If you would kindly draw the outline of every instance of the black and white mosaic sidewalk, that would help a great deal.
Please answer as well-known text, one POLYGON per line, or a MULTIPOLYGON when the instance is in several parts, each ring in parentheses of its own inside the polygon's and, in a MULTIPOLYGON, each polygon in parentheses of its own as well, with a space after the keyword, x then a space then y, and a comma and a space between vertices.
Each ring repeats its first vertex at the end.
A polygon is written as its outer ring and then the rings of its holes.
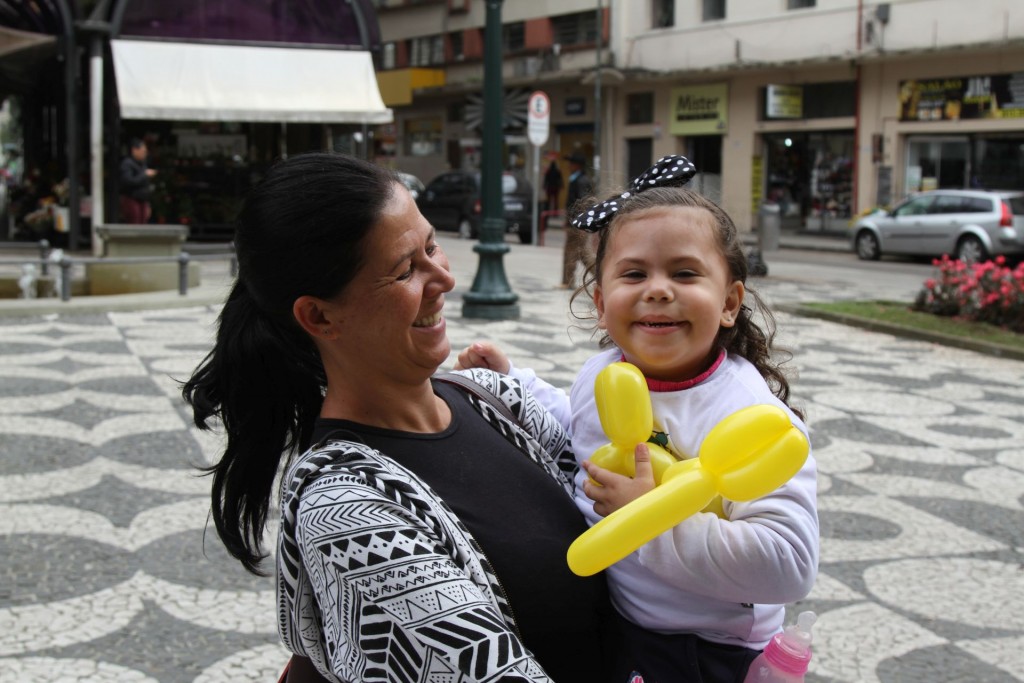
MULTIPOLYGON (((219 442, 192 429, 177 387, 208 349, 218 306, 197 305, 190 308, 0 319, 0 681, 152 683, 274 681, 288 656, 277 640, 272 579, 251 577, 226 556, 208 523, 207 482, 194 467, 216 457, 219 442)), ((820 471, 822 558, 819 580, 810 597, 790 612, 812 609, 819 613, 809 680, 851 682, 1010 682, 1024 677, 1024 363, 779 313, 780 343, 793 351, 794 398, 807 414, 820 471)), ((595 345, 566 315, 567 293, 553 288, 561 264, 559 250, 513 246, 505 265, 522 311, 518 321, 462 320, 460 296, 470 285, 477 261, 468 243, 444 239, 459 283, 446 308, 453 350, 481 337, 499 340, 514 359, 565 387, 595 345)), ((843 281, 805 269, 773 268, 771 277, 753 283, 772 303, 875 296, 886 286, 888 296, 910 299, 918 282, 843 281)))

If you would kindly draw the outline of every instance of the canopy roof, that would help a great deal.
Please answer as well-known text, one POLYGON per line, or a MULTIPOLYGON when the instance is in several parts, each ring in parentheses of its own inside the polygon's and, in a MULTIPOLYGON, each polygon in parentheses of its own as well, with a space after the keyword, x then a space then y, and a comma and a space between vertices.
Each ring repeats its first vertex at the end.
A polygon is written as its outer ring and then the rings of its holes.
POLYGON ((134 119, 333 123, 390 123, 394 113, 383 105, 370 53, 356 50, 316 49, 135 40, 111 40, 121 118, 134 119))

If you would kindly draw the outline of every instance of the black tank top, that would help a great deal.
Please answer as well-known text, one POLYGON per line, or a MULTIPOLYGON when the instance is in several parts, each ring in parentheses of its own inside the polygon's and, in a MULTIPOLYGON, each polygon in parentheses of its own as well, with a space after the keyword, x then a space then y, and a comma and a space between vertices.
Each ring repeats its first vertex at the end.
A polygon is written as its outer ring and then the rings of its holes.
POLYGON ((464 389, 436 381, 433 389, 450 406, 453 418, 448 428, 436 434, 420 434, 377 428, 343 420, 321 419, 317 421, 314 443, 336 431, 335 438, 363 441, 419 476, 444 500, 480 544, 505 591, 525 645, 557 683, 599 681, 607 672, 602 664, 602 637, 610 606, 603 575, 583 578, 569 572, 565 553, 573 540, 586 529, 586 523, 568 494, 546 472, 506 440, 469 404, 464 389))

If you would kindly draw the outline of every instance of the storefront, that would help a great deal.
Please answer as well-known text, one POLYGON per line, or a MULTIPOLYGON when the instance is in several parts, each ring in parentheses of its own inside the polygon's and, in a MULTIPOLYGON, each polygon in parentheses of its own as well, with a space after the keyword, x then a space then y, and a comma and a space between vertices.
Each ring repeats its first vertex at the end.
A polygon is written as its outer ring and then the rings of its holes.
POLYGON ((855 108, 855 87, 851 81, 799 85, 766 85, 760 93, 765 121, 794 121, 793 128, 761 135, 764 170, 764 199, 779 205, 783 231, 833 232, 845 229, 853 210, 853 187, 855 148, 855 132, 851 129, 826 129, 829 119, 851 116, 855 108), (813 123, 815 130, 807 131, 808 123, 813 123))

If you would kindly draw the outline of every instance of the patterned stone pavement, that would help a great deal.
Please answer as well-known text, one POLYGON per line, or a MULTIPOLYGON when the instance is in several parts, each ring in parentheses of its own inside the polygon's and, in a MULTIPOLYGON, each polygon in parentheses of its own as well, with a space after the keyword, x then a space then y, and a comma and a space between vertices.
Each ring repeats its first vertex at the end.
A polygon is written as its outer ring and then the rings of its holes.
MULTIPOLYGON (((144 299, 140 310, 104 312, 64 305, 62 312, 0 317, 0 681, 208 683, 275 680, 287 655, 276 639, 272 580, 248 575, 227 557, 207 523, 207 483, 194 467, 215 458, 219 441, 192 430, 177 387, 207 350, 227 272, 204 265, 204 286, 185 299, 172 295, 144 299)), ((820 579, 808 599, 789 608, 791 616, 808 608, 819 613, 809 681, 866 682, 1022 681, 1024 641, 1024 363, 779 313, 779 343, 793 351, 794 397, 807 414, 819 467, 822 546, 820 579)), ((462 320, 460 298, 471 283, 478 262, 470 243, 441 237, 459 282, 446 310, 454 350, 483 337, 499 340, 520 365, 528 365, 565 387, 595 344, 566 314, 567 293, 552 287, 560 267, 560 249, 513 246, 503 262, 522 309, 518 321, 462 320)), ((770 276, 751 283, 772 303, 885 296, 910 300, 921 278, 772 262, 770 276)))

